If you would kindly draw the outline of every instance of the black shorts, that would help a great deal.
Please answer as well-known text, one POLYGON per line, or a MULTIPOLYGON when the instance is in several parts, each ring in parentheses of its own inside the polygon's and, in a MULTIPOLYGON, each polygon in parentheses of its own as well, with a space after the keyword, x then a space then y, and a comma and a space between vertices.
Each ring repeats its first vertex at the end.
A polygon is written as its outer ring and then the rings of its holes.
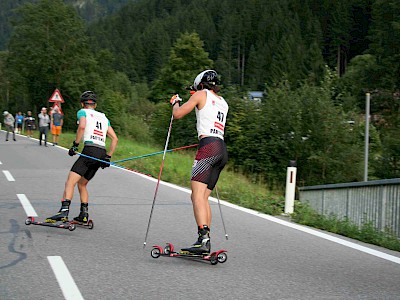
MULTIPOLYGON (((80 156, 74 164, 70 170, 82 176, 89 181, 93 178, 100 166, 101 162, 97 160, 89 158, 82 156, 80 156)), ((85 145, 82 151, 82 154, 99 159, 103 160, 106 154, 106 150, 95 146, 91 146, 85 145)))
POLYGON ((221 139, 216 137, 207 137, 200 140, 197 153, 195 159, 192 169, 192 175, 191 180, 201 182, 207 184, 207 189, 213 190, 217 182, 221 172, 228 160, 228 156, 225 142, 221 139))

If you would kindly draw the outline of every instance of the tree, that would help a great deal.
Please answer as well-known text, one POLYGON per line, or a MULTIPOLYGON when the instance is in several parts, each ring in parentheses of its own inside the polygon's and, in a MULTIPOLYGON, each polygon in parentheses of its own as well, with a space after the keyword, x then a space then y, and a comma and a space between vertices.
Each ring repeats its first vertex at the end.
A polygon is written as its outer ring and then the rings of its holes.
MULTIPOLYGON (((54 89, 58 88, 66 99, 77 99, 81 92, 94 84, 96 80, 95 69, 96 63, 89 50, 88 42, 83 23, 73 8, 64 4, 61 0, 40 0, 37 4, 27 3, 18 9, 17 17, 14 22, 14 31, 10 39, 8 67, 11 71, 17 73, 22 80, 23 85, 27 87, 28 94, 26 96, 35 107, 45 106, 54 89)), ((15 86, 15 80, 12 98, 17 96, 20 91, 20 86, 15 86)))
POLYGON ((399 1, 392 1, 376 0, 372 7, 372 23, 370 33, 371 44, 370 47, 369 52, 377 57, 377 61, 379 66, 380 78, 380 85, 386 89, 394 91, 400 89, 400 68, 399 64, 400 54, 400 5, 399 1))
MULTIPOLYGON (((206 69, 212 68, 213 63, 208 57, 208 53, 204 51, 202 42, 197 33, 183 33, 177 40, 170 52, 170 57, 167 64, 161 70, 160 74, 153 87, 152 91, 153 93, 152 100, 157 102, 164 101, 157 105, 158 109, 153 119, 153 132, 157 142, 161 144, 165 141, 165 134, 171 115, 171 108, 168 101, 173 95, 179 93, 184 99, 188 92, 185 88, 193 84, 193 81, 197 74, 206 69)), ((192 142, 196 139, 195 120, 194 111, 186 117, 175 122, 173 128, 171 136, 171 145, 176 146, 181 146, 192 142)))

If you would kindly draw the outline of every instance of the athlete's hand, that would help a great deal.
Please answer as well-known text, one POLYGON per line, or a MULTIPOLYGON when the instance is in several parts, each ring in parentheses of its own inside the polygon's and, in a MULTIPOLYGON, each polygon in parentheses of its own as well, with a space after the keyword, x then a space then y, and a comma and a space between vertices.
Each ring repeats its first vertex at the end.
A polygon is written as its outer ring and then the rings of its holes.
POLYGON ((71 148, 69 149, 68 154, 71 156, 75 155, 78 150, 79 143, 77 143, 74 141, 73 140, 73 144, 71 148))
POLYGON ((173 106, 177 103, 181 102, 183 100, 178 96, 180 95, 176 94, 170 99, 170 104, 173 106))
POLYGON ((110 165, 111 156, 107 155, 103 158, 103 161, 105 162, 101 162, 100 168, 101 167, 103 169, 109 167, 110 165))

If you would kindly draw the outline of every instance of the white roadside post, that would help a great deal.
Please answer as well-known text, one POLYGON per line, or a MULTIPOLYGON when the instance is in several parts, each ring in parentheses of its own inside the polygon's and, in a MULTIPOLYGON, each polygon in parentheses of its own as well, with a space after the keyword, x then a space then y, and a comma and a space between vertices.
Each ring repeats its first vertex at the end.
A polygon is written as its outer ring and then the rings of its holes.
POLYGON ((295 196, 296 178, 297 169, 296 165, 296 161, 291 161, 289 162, 289 166, 287 168, 286 187, 285 198, 285 209, 284 213, 287 214, 292 214, 294 211, 294 200, 295 196))

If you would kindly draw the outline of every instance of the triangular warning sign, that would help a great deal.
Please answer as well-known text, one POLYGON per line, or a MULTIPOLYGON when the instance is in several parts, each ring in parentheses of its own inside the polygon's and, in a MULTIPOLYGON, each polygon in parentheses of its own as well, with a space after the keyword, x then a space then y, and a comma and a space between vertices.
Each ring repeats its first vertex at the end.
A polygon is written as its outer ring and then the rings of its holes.
POLYGON ((49 114, 52 115, 52 114, 55 110, 56 108, 60 114, 63 115, 64 115, 64 114, 59 104, 55 103, 54 103, 51 110, 50 110, 49 114))
POLYGON ((61 95, 61 94, 58 89, 55 89, 55 90, 49 100, 49 102, 59 102, 64 103, 64 101, 61 95))

